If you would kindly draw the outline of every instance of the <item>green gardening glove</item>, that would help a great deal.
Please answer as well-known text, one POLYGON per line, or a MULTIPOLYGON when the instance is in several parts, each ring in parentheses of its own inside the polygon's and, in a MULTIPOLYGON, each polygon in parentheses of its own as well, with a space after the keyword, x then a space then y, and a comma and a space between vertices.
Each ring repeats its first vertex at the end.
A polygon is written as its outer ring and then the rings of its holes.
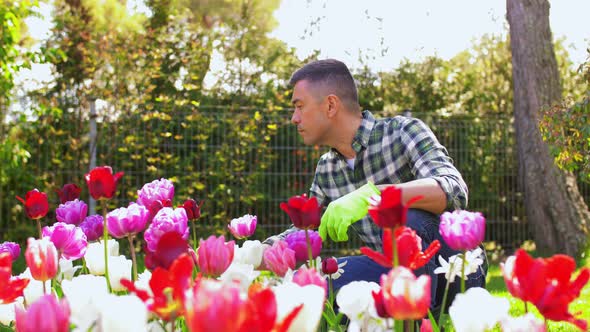
POLYGON ((337 242, 348 240, 347 230, 351 224, 361 219, 367 214, 369 204, 368 200, 371 196, 381 194, 378 189, 373 183, 369 182, 368 183, 348 194, 337 199, 329 204, 321 219, 319 230, 320 237, 325 241, 328 235, 332 240, 337 242))

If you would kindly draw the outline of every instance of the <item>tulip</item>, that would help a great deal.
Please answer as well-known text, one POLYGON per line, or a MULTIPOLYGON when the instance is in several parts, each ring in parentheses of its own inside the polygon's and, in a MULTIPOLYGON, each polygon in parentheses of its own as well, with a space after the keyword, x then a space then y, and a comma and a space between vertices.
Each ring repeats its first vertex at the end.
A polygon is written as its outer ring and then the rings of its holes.
POLYGON ((374 302, 374 305, 377 316, 381 317, 382 318, 389 318, 391 317, 386 308, 383 295, 383 290, 381 289, 376 290, 378 291, 372 291, 371 294, 373 298, 374 302))
POLYGON ((449 212, 444 212, 440 218, 439 231, 446 243, 453 249, 462 251, 475 249, 484 239, 485 231, 485 219, 481 213, 477 212, 471 212, 463 210, 457 210, 451 213, 449 212))
POLYGON ((249 288, 254 280, 260 275, 261 271, 255 271, 253 265, 247 264, 232 262, 226 270, 220 275, 219 280, 226 284, 237 284, 242 292, 247 293, 249 288))
POLYGON ((136 295, 118 295, 109 294, 98 299, 96 304, 99 309, 99 325, 102 331, 117 332, 140 331, 147 331, 147 327, 148 313, 145 305, 136 295))
POLYGON ((78 185, 71 183, 67 184, 65 184, 62 188, 62 189, 57 190, 60 200, 61 204, 63 204, 69 201, 72 201, 79 198, 80 197, 81 189, 78 185))
POLYGON ((300 229, 314 229, 318 228, 321 220, 321 208, 319 205, 316 197, 309 198, 304 194, 300 196, 294 196, 289 199, 287 203, 281 203, 280 208, 288 214, 294 226, 300 229))
POLYGON ((173 183, 169 180, 163 178, 159 180, 155 180, 150 183, 145 184, 138 192, 138 196, 137 203, 144 206, 148 209, 154 201, 159 201, 162 206, 171 207, 171 203, 174 197, 174 192, 175 194, 173 183))
POLYGON ((162 235, 171 231, 174 231, 180 234, 184 240, 188 240, 189 231, 188 228, 188 220, 186 212, 183 208, 179 208, 173 209, 169 207, 164 207, 155 215, 152 222, 144 233, 144 238, 150 251, 154 252, 159 241, 162 235))
POLYGON ((280 321, 289 315, 294 309, 303 304, 301 311, 297 315, 290 326, 289 331, 307 332, 316 332, 321 319, 325 300, 325 292, 323 288, 315 285, 300 286, 294 283, 288 282, 284 282, 274 288, 277 305, 277 320, 280 321))
POLYGON ((282 277, 286 274, 288 270, 293 270, 296 265, 295 251, 289 248, 287 242, 280 240, 274 243, 271 247, 265 250, 263 256, 264 264, 273 272, 277 275, 282 277))
POLYGON ((195 220, 199 218, 200 218, 201 214, 200 206, 201 207, 203 203, 203 201, 202 200, 200 204, 197 204, 197 201, 193 199, 187 199, 183 204, 183 208, 185 209, 187 216, 189 220, 195 220))
POLYGON ((90 194, 95 200, 99 200, 110 199, 115 195, 117 184, 121 177, 123 176, 124 172, 119 172, 113 175, 113 172, 111 166, 100 166, 95 168, 85 175, 85 179, 87 183, 89 190, 90 194))
POLYGON ((67 280, 71 280, 76 272, 78 270, 82 268, 82 266, 74 266, 72 262, 72 260, 69 260, 64 258, 60 258, 59 261, 59 272, 57 278, 58 281, 67 280))
POLYGON ((405 225, 407 220, 407 212, 410 205, 422 198, 422 196, 417 196, 412 198, 404 204, 402 201, 402 189, 393 186, 389 186, 383 190, 380 196, 376 196, 369 199, 369 206, 368 211, 376 225, 383 228, 394 228, 405 225))
POLYGON ((61 286, 64 295, 67 299, 70 305, 71 311, 71 322, 81 331, 88 331, 99 317, 99 308, 98 303, 100 298, 107 296, 108 290, 104 277, 86 274, 82 274, 75 277, 71 280, 63 280, 61 286))
POLYGON ((69 326, 70 308, 67 300, 63 299, 58 301, 54 295, 50 294, 43 296, 28 307, 26 311, 17 306, 15 311, 16 325, 16 330, 20 332, 35 332, 39 331, 50 332, 69 332, 69 326))
POLYGON ((12 277, 12 259, 10 253, 0 252, 0 303, 11 303, 17 298, 23 295, 24 290, 29 283, 29 279, 25 278, 17 277, 12 277))
POLYGON ((86 236, 88 242, 95 241, 99 239, 103 236, 104 221, 101 215, 95 214, 97 215, 92 215, 85 218, 84 220, 79 226, 82 230, 86 236))
POLYGON ((257 217, 247 214, 242 217, 233 219, 227 227, 235 238, 240 239, 246 238, 254 234, 257 224, 257 217))
POLYGON ((322 276, 320 274, 316 269, 312 268, 307 268, 305 265, 297 270, 293 278, 293 282, 301 286, 312 285, 316 285, 323 288, 325 292, 325 295, 327 295, 328 289, 327 280, 322 276))
POLYGON ((507 317, 510 306, 508 299, 493 296, 485 289, 478 287, 474 287, 469 289, 464 293, 457 294, 449 309, 449 315, 457 332, 468 331, 484 331, 488 329, 492 329, 498 322, 507 317), (485 311, 480 309, 485 307, 485 311))
POLYGON ((48 237, 60 253, 63 258, 74 260, 84 256, 88 245, 86 237, 82 229, 72 224, 68 224, 61 222, 56 222, 53 226, 47 227, 43 227, 43 238, 48 237))
POLYGON ((31 219, 39 219, 44 217, 48 212, 49 207, 46 193, 42 192, 41 193, 38 189, 34 189, 28 192, 27 192, 24 199, 18 196, 15 197, 24 204, 25 208, 25 212, 27 216, 31 219))
MULTIPOLYGON (((305 230, 297 231, 288 234, 285 240, 290 248, 295 252, 295 257, 298 262, 304 262, 309 259, 308 250, 306 239, 305 230)), ((311 247, 312 258, 318 257, 321 251, 322 247, 322 240, 317 231, 308 231, 311 247)))
POLYGON ((0 254, 5 253, 9 253, 12 260, 13 261, 17 260, 20 255, 21 249, 20 250, 20 245, 14 242, 10 242, 6 241, 7 242, 0 243, 0 254))
POLYGON ((149 212, 147 208, 139 204, 131 203, 127 208, 123 207, 115 209, 107 214, 107 225, 109 234, 116 238, 132 236, 144 230, 149 217, 149 212))
POLYGON ((168 269, 173 262, 183 254, 188 253, 189 246, 186 240, 181 237, 181 235, 176 232, 172 231, 161 236, 158 243, 155 251, 153 252, 146 250, 145 261, 145 266, 150 269, 154 269, 157 267, 168 269))
POLYGON ((234 252, 234 241, 225 242, 224 236, 216 237, 212 235, 206 240, 201 239, 197 252, 199 269, 204 275, 212 277, 220 276, 229 266, 233 260, 234 252))
POLYGON ((381 276, 381 284, 384 302, 387 311, 395 320, 417 319, 421 319, 425 317, 429 309, 431 298, 430 286, 431 282, 429 275, 423 275, 417 278, 410 269, 402 266, 398 266, 390 271, 389 274, 381 276))
POLYGON ((55 212, 56 214, 56 218, 59 222, 63 222, 68 224, 72 224, 77 226, 86 218, 87 214, 88 208, 87 204, 83 201, 77 199, 73 199, 75 200, 68 201, 59 205, 55 212))
POLYGON ((243 243, 241 247, 235 246, 233 263, 240 263, 252 265, 254 268, 258 268, 262 262, 263 252, 263 247, 261 242, 257 240, 248 240, 243 243))
POLYGON ((524 315, 516 317, 508 316, 500 321, 501 328, 503 332, 547 332, 546 323, 539 319, 533 314, 529 312, 524 315))
POLYGON ((187 292, 184 302, 184 306, 186 323, 190 331, 195 332, 218 331, 238 331, 246 318, 245 314, 241 314, 244 309, 245 301, 240 294, 240 289, 234 285, 226 285, 215 280, 207 279, 203 279, 187 292))
POLYGON ((361 247, 361 252, 379 264, 388 267, 393 267, 393 260, 394 250, 393 252, 392 232, 397 237, 395 242, 397 249, 398 259, 399 265, 415 270, 425 265, 436 253, 440 248, 440 242, 435 239, 423 253, 422 250, 422 239, 418 236, 414 230, 404 226, 400 226, 394 229, 390 228, 383 228, 383 253, 378 252, 366 247, 361 247))
POLYGON ((44 295, 51 294, 52 291, 51 286, 52 280, 48 280, 43 282, 33 279, 30 269, 28 267, 17 277, 23 279, 28 279, 29 281, 22 294, 24 299, 24 303, 32 303, 44 295))
MULTIPOLYGON (((105 275, 104 245, 103 243, 104 242, 100 241, 89 244, 84 258, 86 262, 86 265, 90 273, 94 275, 105 275)), ((119 243, 114 239, 110 239, 107 243, 108 247, 107 254, 109 256, 119 256, 119 243)))
POLYGON ((338 272, 338 263, 336 258, 334 257, 328 257, 322 261, 321 267, 322 273, 326 274, 327 275, 331 275, 337 272, 338 272))
POLYGON ((14 322, 15 318, 15 305, 20 305, 15 302, 7 304, 0 304, 0 323, 6 326, 9 326, 14 322))
POLYGON ((380 290, 380 286, 376 282, 358 281, 353 281, 341 287, 336 297, 336 302, 339 308, 339 311, 346 315, 351 321, 356 321, 361 319, 363 315, 369 312, 369 309, 374 306, 374 300, 372 293, 380 290))
POLYGON ((40 281, 46 281, 56 277, 58 266, 58 252, 54 244, 49 239, 44 237, 40 241, 33 238, 29 238, 27 248, 25 255, 26 262, 34 279, 40 281))
POLYGON ((109 279, 112 291, 122 291, 126 289, 121 283, 121 279, 131 279, 132 261, 128 259, 125 256, 122 255, 118 256, 110 256, 108 261, 109 267, 109 279))

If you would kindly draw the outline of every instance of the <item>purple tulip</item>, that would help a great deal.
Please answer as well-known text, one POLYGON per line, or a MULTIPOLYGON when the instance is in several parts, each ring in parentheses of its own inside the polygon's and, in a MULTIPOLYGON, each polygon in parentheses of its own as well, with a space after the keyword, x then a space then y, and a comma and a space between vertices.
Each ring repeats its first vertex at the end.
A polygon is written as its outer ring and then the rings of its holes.
POLYGON ((150 183, 145 184, 138 192, 138 196, 137 203, 144 206, 149 208, 156 201, 160 201, 161 205, 166 207, 170 207, 174 196, 174 188, 173 183, 169 180, 163 178, 159 180, 155 180, 150 183))
POLYGON ((247 214, 242 217, 233 219, 227 227, 235 238, 240 239, 246 238, 254 234, 257 224, 257 217, 247 214))
POLYGON ((55 212, 57 221, 62 222, 69 224, 78 225, 84 220, 87 215, 88 208, 87 204, 83 201, 76 199, 64 203, 59 205, 55 212))
MULTIPOLYGON (((285 239, 290 249, 294 250, 296 259, 299 262, 306 262, 309 258, 306 240, 305 231, 301 230, 290 233, 285 239)), ((322 247, 322 240, 317 231, 308 231, 309 236, 312 250, 312 255, 314 259, 320 254, 322 247)))
POLYGON ((174 231, 181 235, 184 240, 188 240, 189 233, 188 224, 188 220, 185 209, 183 207, 174 209, 169 207, 164 207, 154 216, 153 220, 147 229, 144 234, 144 238, 147 244, 148 250, 154 252, 162 235, 169 232, 174 231))
POLYGON ((443 213, 440 218, 439 231, 446 243, 453 249, 462 251, 475 249, 484 239, 485 231, 485 219, 480 212, 471 212, 463 210, 457 210, 452 213, 448 212, 443 213))
POLYGON ((18 244, 14 242, 10 242, 6 242, 0 243, 0 253, 2 253, 6 252, 10 253, 12 260, 13 261, 17 260, 20 254, 21 250, 19 244, 18 244))
POLYGON ((83 231, 87 237, 88 242, 99 240, 103 235, 103 230, 104 226, 103 221, 103 217, 97 214, 96 215, 92 215, 85 218, 84 220, 79 226, 83 231))
POLYGON ((107 214, 107 226, 109 234, 116 238, 121 238, 136 234, 144 230, 149 218, 149 210, 144 206, 133 203, 132 202, 127 208, 123 207, 115 209, 107 214))
POLYGON ((217 277, 227 270, 227 269, 233 260, 235 245, 234 241, 225 242, 224 236, 216 237, 212 235, 206 240, 200 240, 199 247, 197 251, 199 270, 206 276, 213 277, 217 277))
POLYGON ((63 257, 70 260, 74 260, 84 256, 87 249, 87 239, 82 229, 74 225, 61 222, 58 222, 53 225, 43 227, 42 232, 43 237, 48 237, 51 242, 52 242, 63 257))
POLYGON ((294 270, 296 265, 295 251, 289 248, 288 243, 282 240, 273 242, 275 243, 272 246, 264 251, 263 256, 264 263, 268 268, 272 272, 279 276, 284 277, 289 269, 294 270))

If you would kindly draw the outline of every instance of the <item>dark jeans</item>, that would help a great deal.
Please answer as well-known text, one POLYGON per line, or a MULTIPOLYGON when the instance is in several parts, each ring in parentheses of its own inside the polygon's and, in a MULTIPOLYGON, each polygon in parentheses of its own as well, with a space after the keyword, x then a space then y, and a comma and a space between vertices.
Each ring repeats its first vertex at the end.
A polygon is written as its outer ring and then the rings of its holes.
MULTIPOLYGON (((438 266, 438 256, 442 256, 447 261, 450 256, 458 254, 459 252, 450 248, 444 241, 439 232, 439 217, 431 213, 422 210, 414 209, 409 209, 407 217, 407 226, 415 230, 422 240, 422 250, 426 249, 432 241, 439 240, 441 244, 441 248, 437 253, 426 265, 421 268, 414 271, 415 275, 419 276, 423 274, 428 274, 431 278, 431 310, 437 318, 440 311, 446 283, 445 273, 435 275, 434 271, 438 266)), ((391 270, 376 263, 366 256, 351 256, 338 258, 339 263, 346 259, 347 263, 343 268, 345 272, 337 279, 332 282, 335 293, 339 288, 352 281, 360 281, 362 280, 380 283, 380 278, 382 274, 386 274, 391 270)), ((483 258, 484 262, 477 272, 471 274, 466 282, 466 289, 472 287, 485 287, 485 279, 487 272, 487 261, 484 251, 483 258)), ((453 300, 455 295, 460 292, 460 277, 456 277, 454 282, 449 285, 449 291, 446 302, 445 312, 453 300)))

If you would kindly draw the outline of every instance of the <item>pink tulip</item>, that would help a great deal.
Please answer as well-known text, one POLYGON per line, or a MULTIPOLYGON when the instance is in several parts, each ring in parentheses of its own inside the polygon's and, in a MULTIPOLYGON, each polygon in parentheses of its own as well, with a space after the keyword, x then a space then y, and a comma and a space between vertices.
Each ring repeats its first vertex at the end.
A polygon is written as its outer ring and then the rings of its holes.
POLYGON ((63 257, 69 260, 74 260, 84 256, 88 245, 86 236, 82 230, 82 229, 72 224, 67 224, 62 222, 58 222, 49 227, 47 226, 43 227, 42 233, 44 238, 48 237, 63 257))
POLYGON ((227 227, 235 238, 240 239, 246 238, 254 234, 257 224, 257 217, 247 214, 242 217, 233 219, 227 227))
POLYGON ((322 277, 320 273, 316 269, 312 268, 307 268, 305 265, 298 269, 293 278, 293 282, 301 286, 312 285, 316 285, 322 287, 324 290, 326 295, 328 291, 327 282, 326 278, 322 277))
POLYGON ((107 214, 107 226, 109 234, 116 238, 121 238, 136 234, 144 230, 148 221, 149 215, 149 210, 145 207, 139 204, 131 203, 127 208, 123 207, 115 209, 107 214))
POLYGON ((158 243, 162 235, 171 231, 174 231, 180 234, 184 240, 188 240, 189 233, 188 224, 188 220, 186 212, 184 208, 178 208, 174 209, 169 207, 164 207, 155 215, 151 223, 144 234, 144 238, 147 244, 148 249, 153 252, 155 251, 158 243))
POLYGON ((103 232, 104 226, 103 217, 97 214, 96 215, 92 215, 85 218, 84 220, 79 226, 87 237, 87 241, 90 242, 95 241, 99 239, 103 236, 103 232))
POLYGON ((217 277, 227 270, 227 269, 233 260, 234 254, 234 241, 225 242, 224 236, 216 237, 212 235, 206 240, 201 240, 197 251, 199 270, 205 275, 211 277, 217 277))
POLYGON ((484 239, 485 233, 485 219, 481 213, 477 212, 471 212, 463 210, 457 210, 452 213, 448 212, 443 213, 440 218, 439 231, 446 243, 453 249, 462 251, 475 249, 484 239))
POLYGON ((87 215, 88 208, 87 204, 83 201, 76 199, 64 203, 59 205, 55 212, 57 221, 62 222, 69 224, 79 225, 83 221, 87 215))
POLYGON ((185 297, 183 302, 187 327, 192 332, 223 331, 240 331, 240 328, 246 318, 245 312, 246 300, 241 297, 239 287, 232 285, 225 285, 216 280, 206 279, 201 279, 193 288, 185 292, 185 297))
POLYGON ((431 299, 431 290, 430 292, 431 281, 429 275, 423 275, 417 278, 410 269, 402 266, 398 266, 390 271, 389 274, 381 276, 381 284, 384 303, 387 313, 396 320, 417 319, 423 319, 427 314, 431 299))
POLYGON ((264 251, 263 257, 264 263, 268 268, 269 270, 273 272, 277 275, 282 277, 286 274, 289 269, 294 270, 296 265, 295 251, 289 248, 287 242, 280 240, 275 242, 272 246, 264 251))
POLYGON ((26 311, 17 305, 15 310, 16 326, 16 331, 23 332, 35 332, 39 331, 48 332, 65 332, 69 331, 70 306, 65 298, 59 302, 53 294, 48 294, 41 297, 28 307, 26 311))
POLYGON ((163 207, 164 206, 170 207, 172 201, 174 197, 175 192, 173 183, 169 180, 162 178, 163 179, 153 181, 144 185, 138 192, 138 196, 137 203, 144 206, 148 208, 156 201, 160 201, 163 207))
POLYGON ((30 269, 31 275, 34 279, 43 282, 51 279, 56 276, 58 268, 58 252, 54 244, 48 238, 44 237, 40 241, 33 238, 29 238, 27 248, 25 252, 25 258, 27 265, 30 269))
MULTIPOLYGON (((285 239, 290 249, 295 250, 295 257, 297 262, 304 262, 310 259, 309 258, 305 230, 302 230, 289 233, 285 239)), ((308 230, 308 235, 309 235, 312 254, 312 257, 315 258, 319 256, 322 248, 322 240, 318 232, 308 230)))

